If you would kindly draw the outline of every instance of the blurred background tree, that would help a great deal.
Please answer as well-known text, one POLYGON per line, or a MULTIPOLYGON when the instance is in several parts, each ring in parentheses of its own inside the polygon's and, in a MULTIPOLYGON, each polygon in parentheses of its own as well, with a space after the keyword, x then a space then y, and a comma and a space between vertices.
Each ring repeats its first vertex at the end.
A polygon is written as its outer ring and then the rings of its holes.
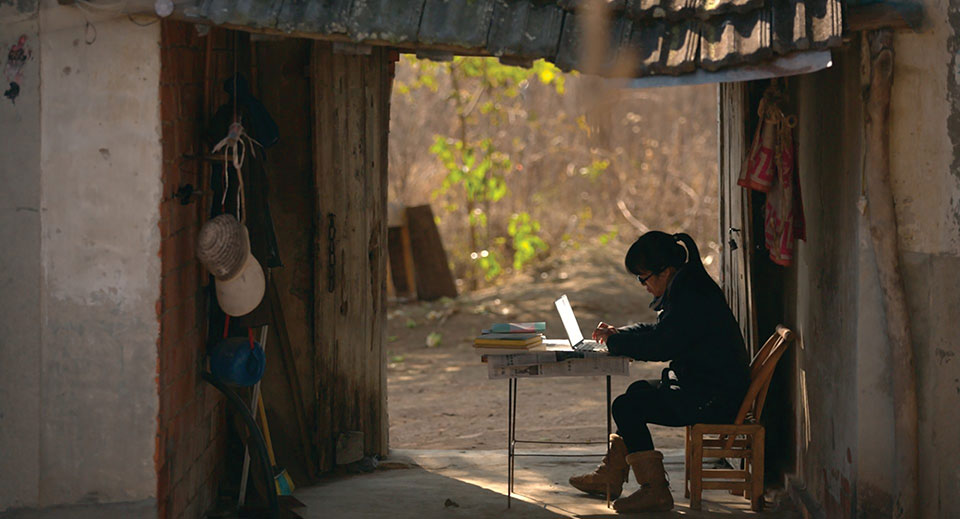
POLYGON ((548 62, 538 60, 529 68, 506 66, 494 58, 458 57, 442 64, 405 55, 398 64, 393 97, 390 143, 390 200, 401 205, 433 204, 437 210, 438 226, 462 290, 503 281, 518 273, 544 275, 556 259, 584 247, 610 247, 618 256, 629 242, 648 229, 688 232, 699 242, 707 269, 716 274, 717 244, 716 97, 714 86, 661 89, 597 89, 597 79, 564 73, 548 62))

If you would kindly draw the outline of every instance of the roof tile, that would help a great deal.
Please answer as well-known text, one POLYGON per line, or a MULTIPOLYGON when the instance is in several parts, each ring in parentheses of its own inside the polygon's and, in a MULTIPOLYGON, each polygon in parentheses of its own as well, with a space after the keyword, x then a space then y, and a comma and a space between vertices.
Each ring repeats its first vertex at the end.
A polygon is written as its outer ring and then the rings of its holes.
POLYGON ((494 0, 426 0, 420 24, 418 38, 420 42, 428 44, 450 45, 469 49, 486 47, 487 37, 491 22, 494 8, 494 0))
POLYGON ((547 56, 552 57, 556 55, 565 12, 557 5, 552 3, 537 3, 521 1, 496 0, 489 35, 487 48, 492 55, 535 59, 547 56))
MULTIPOLYGON (((357 41, 403 43, 408 49, 446 51, 461 49, 466 52, 499 56, 508 62, 525 63, 541 57, 553 61, 564 70, 581 69, 584 47, 581 9, 598 1, 582 0, 196 0, 195 15, 213 23, 325 35, 346 35, 357 41)), ((601 74, 686 74, 699 68, 710 70, 761 62, 780 54, 839 46, 843 34, 841 0, 599 0, 609 11, 610 37, 600 64, 589 71, 601 74), (623 70, 626 57, 635 65, 632 71, 623 70)))
POLYGON ((700 67, 713 72, 721 68, 765 59, 772 54, 771 41, 771 15, 769 10, 763 9, 743 14, 726 15, 708 23, 702 23, 700 31, 700 67))
POLYGON ((285 0, 282 5, 278 18, 276 28, 286 32, 296 31, 309 33, 328 34, 346 34, 351 0, 285 0))
POLYGON ((397 43, 417 40, 421 16, 424 9, 425 0, 364 0, 354 1, 349 23, 350 34, 353 39, 360 41, 368 39, 387 41, 397 43))

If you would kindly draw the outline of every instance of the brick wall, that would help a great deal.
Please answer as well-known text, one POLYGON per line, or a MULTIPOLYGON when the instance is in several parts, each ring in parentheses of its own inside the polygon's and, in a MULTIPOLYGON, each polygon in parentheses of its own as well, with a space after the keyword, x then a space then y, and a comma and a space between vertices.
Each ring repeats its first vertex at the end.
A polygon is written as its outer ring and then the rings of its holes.
POLYGON ((212 55, 211 79, 212 107, 223 100, 218 78, 227 77, 232 70, 233 44, 239 40, 227 31, 215 29, 201 38, 192 24, 162 21, 161 104, 164 199, 161 204, 161 228, 162 287, 157 309, 161 327, 159 350, 158 387, 160 402, 155 460, 158 477, 157 499, 160 519, 201 518, 215 500, 217 487, 223 469, 226 429, 223 397, 198 376, 205 363, 206 311, 205 274, 195 256, 195 244, 206 206, 203 200, 184 205, 171 196, 182 185, 191 184, 198 189, 205 184, 202 180, 203 165, 200 161, 183 157, 202 153, 200 134, 203 128, 205 64, 209 38, 212 55))

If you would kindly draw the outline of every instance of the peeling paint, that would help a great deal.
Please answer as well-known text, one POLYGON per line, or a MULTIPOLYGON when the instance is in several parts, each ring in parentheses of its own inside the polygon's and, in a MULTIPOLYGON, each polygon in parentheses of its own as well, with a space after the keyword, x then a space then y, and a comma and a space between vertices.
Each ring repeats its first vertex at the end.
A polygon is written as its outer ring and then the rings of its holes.
POLYGON ((6 63, 4 69, 4 80, 10 85, 4 92, 4 96, 11 100, 13 104, 20 93, 23 76, 23 70, 28 61, 32 60, 32 51, 27 44, 27 35, 20 35, 16 44, 12 45, 8 51, 6 63))
POLYGON ((925 0, 924 5, 930 22, 922 32, 902 32, 895 35, 895 75, 891 103, 890 151, 891 155, 891 183, 894 193, 902 248, 906 251, 934 254, 960 254, 960 205, 960 164, 958 160, 960 124, 956 114, 960 106, 960 62, 960 47, 954 38, 956 22, 950 25, 948 3, 925 0))
POLYGON ((955 353, 951 351, 944 350, 938 347, 935 351, 937 358, 937 362, 940 364, 948 364, 952 360, 955 355, 955 353))
MULTIPOLYGON (((951 7, 946 13, 950 29, 950 34, 946 40, 946 44, 953 61, 951 69, 948 73, 948 99, 951 109, 948 118, 948 128, 953 158, 950 168, 951 173, 956 182, 960 183, 960 41, 956 36, 960 30, 960 10, 951 7)), ((951 214, 951 222, 954 229, 960 229, 960 196, 950 198, 951 214)))

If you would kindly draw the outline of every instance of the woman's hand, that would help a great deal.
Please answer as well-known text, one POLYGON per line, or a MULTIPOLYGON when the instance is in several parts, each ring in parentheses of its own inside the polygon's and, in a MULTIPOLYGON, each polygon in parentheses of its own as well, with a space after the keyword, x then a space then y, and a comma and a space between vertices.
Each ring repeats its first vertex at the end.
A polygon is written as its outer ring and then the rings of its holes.
POLYGON ((605 343, 610 336, 618 332, 617 328, 604 322, 600 322, 595 330, 592 335, 592 338, 602 344, 605 343))

